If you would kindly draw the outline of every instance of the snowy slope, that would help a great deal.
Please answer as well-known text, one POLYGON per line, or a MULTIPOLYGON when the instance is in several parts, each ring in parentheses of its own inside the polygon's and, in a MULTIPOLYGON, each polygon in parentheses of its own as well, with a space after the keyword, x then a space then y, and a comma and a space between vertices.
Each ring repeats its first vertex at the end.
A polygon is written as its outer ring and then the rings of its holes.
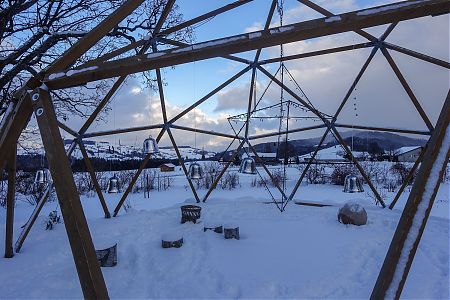
MULTIPOLYGON (((316 156, 316 159, 321 160, 345 160, 344 156, 346 153, 344 149, 339 145, 335 145, 330 147, 319 150, 316 156)), ((352 154, 357 158, 367 156, 367 153, 364 152, 352 151, 352 154)), ((307 159, 308 159, 313 156, 314 151, 312 152, 298 157, 302 160, 307 159)))

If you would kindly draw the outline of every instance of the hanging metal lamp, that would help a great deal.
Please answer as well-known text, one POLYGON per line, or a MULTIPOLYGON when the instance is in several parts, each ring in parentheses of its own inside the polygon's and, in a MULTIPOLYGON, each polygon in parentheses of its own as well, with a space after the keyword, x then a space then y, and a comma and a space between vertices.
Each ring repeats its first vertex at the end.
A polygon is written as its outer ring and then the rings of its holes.
POLYGON ((364 190, 360 181, 359 178, 354 175, 347 175, 345 178, 344 183, 344 187, 343 192, 350 193, 354 193, 363 192, 364 190))
POLYGON ((159 149, 156 140, 151 136, 148 137, 148 138, 144 140, 143 145, 143 152, 145 155, 150 154, 159 153, 159 149))
POLYGON ((242 159, 240 166, 239 172, 245 174, 256 174, 256 164, 254 159, 250 157, 245 157, 247 158, 242 159))
POLYGON ((203 171, 201 165, 195 162, 191 164, 190 163, 188 175, 190 179, 202 179, 203 177, 203 171))
POLYGON ((110 178, 108 184, 108 188, 107 192, 110 193, 118 193, 119 191, 119 183, 118 179, 114 174, 113 177, 110 178))
POLYGON ((45 185, 49 182, 51 181, 50 173, 48 169, 44 168, 43 168, 36 171, 34 183, 36 185, 45 185))

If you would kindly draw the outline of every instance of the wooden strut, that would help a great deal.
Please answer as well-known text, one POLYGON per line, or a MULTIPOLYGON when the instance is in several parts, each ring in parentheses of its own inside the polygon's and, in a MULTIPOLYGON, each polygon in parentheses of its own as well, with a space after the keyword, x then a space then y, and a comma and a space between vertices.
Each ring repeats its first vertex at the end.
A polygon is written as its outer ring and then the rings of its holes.
MULTIPOLYGON (((33 211, 28 220, 24 226, 15 244, 14 249, 17 254, 21 249, 29 233, 47 200, 50 193, 53 188, 53 182, 45 190, 41 196, 33 210, 33 211)), ((76 143, 73 141, 69 148, 66 152, 69 158, 72 153, 76 147, 76 143)))
POLYGON ((105 218, 110 218, 111 216, 99 184, 97 180, 95 172, 87 152, 85 148, 82 140, 78 140, 78 144, 82 154, 85 165, 89 173, 100 202, 105 215, 105 218))
POLYGON ((314 161, 317 154, 320 149, 330 130, 330 129, 331 128, 327 127, 318 145, 313 153, 312 157, 308 160, 308 162, 303 171, 299 179, 293 189, 287 200, 284 204, 283 209, 284 210, 288 203, 292 200, 301 184, 301 183, 306 175, 311 165, 314 161))
POLYGON ((427 222, 443 175, 444 170, 448 162, 450 153, 450 130, 449 126, 450 116, 450 90, 449 90, 434 131, 427 147, 417 176, 399 221, 371 295, 370 299, 374 299, 392 298, 399 299, 401 294, 427 222))
MULTIPOLYGON (((245 134, 244 138, 238 136, 240 133, 236 133, 233 137, 233 142, 235 138, 236 139, 240 139, 242 140, 238 148, 234 151, 230 160, 224 167, 207 192, 203 198, 202 202, 206 202, 206 201, 211 193, 216 187, 218 183, 232 162, 239 153, 240 150, 246 141, 248 141, 249 125, 249 120, 250 116, 253 93, 255 82, 256 69, 255 65, 250 67, 250 65, 247 67, 252 69, 252 75, 251 84, 249 92, 248 104, 247 113, 247 121, 245 125, 245 134)), ((268 14, 264 28, 264 31, 267 32, 274 13, 277 2, 276 0, 272 0, 271 6, 268 14)), ((257 50, 254 59, 254 64, 258 62, 261 52, 261 48, 257 50)))
MULTIPOLYGON (((361 78, 378 50, 378 46, 375 44, 373 49, 358 73, 336 111, 331 122, 324 122, 324 124, 327 128, 318 146, 315 150, 312 157, 307 164, 289 197, 283 207, 283 210, 289 202, 292 201, 312 163, 326 137, 331 130, 332 126, 336 129, 336 120, 352 93, 361 78)), ((396 23, 390 25, 385 31, 379 39, 380 42, 383 42, 388 36, 396 25, 396 23)), ((313 6, 312 8, 322 13, 330 15, 331 13, 309 1, 305 0, 305 1, 313 6)), ((381 198, 376 190, 370 182, 369 184, 374 193, 378 200, 381 200, 381 198)), ((354 159, 352 153, 350 153, 350 158, 354 159)), ((363 178, 368 178, 364 173, 363 178)), ((362 170, 358 164, 358 170, 362 170)), ((383 202, 381 201, 383 207, 385 207, 383 202)), ((370 129, 368 127, 363 129, 370 129)), ((373 37, 369 34, 370 38, 373 37)), ((345 128, 345 125, 341 126, 345 128)), ((337 141, 341 144, 339 140, 337 141)))
POLYGON ((276 182, 272 174, 263 161, 259 156, 257 152, 251 144, 247 141, 247 143, 249 147, 254 154, 256 159, 256 161, 260 162, 263 168, 273 183, 280 193, 282 195, 283 199, 287 199, 287 197, 283 190, 282 190, 276 182))
POLYGON ((363 169, 356 158, 355 157, 343 138, 342 138, 337 130, 333 125, 331 128, 333 134, 339 142, 344 148, 346 152, 350 157, 350 158, 356 166, 360 173, 363 177, 366 182, 369 186, 376 198, 383 208, 387 207, 373 184, 371 180, 365 173, 363 169))
POLYGON ((84 297, 90 299, 97 298, 108 299, 108 293, 99 264, 97 260, 94 247, 75 183, 69 161, 67 157, 59 130, 56 116, 49 92, 45 88, 34 89, 32 97, 33 107, 41 135, 45 150, 47 159, 57 195, 64 221, 65 226, 81 285, 84 297))
POLYGON ((170 129, 168 128, 167 127, 167 132, 173 146, 177 155, 180 165, 181 165, 187 179, 190 187, 192 191, 197 202, 198 204, 200 201, 200 199, 192 182, 188 173, 188 171, 184 163, 184 160, 179 150, 175 140, 170 129))
MULTIPOLYGON (((116 206, 113 216, 116 217, 119 211, 126 199, 128 195, 132 190, 142 171, 145 167, 150 159, 152 154, 148 153, 145 157, 143 161, 134 175, 130 183, 116 206)), ((174 4, 176 0, 169 0, 166 4, 160 18, 157 23, 153 32, 153 36, 158 34, 163 24, 174 4)), ((161 76, 159 70, 157 70, 157 74, 158 86, 160 90, 161 105, 163 112, 163 119, 164 123, 167 123, 167 119, 165 109, 164 97, 162 93, 162 83, 161 76)), ((147 49, 151 47, 155 47, 153 43, 151 43, 141 49, 141 52, 144 53, 147 49)), ((156 140, 158 143, 164 134, 159 134, 156 140)), ((152 48, 153 51, 155 48, 152 48)))
POLYGON ((14 218, 15 196, 16 171, 17 155, 17 144, 12 144, 10 151, 10 156, 8 160, 7 166, 8 178, 8 185, 6 201, 6 223, 5 246, 5 258, 12 258, 14 255, 13 246, 12 248, 13 238, 14 218))
POLYGON ((236 157, 239 153, 240 149, 242 149, 243 146, 245 142, 246 141, 242 140, 238 147, 233 153, 231 157, 219 174, 213 183, 210 187, 205 195, 202 200, 202 202, 206 202, 208 198, 212 192, 217 186, 217 185, 224 174, 229 167, 233 162, 236 157))
POLYGON ((140 72, 170 66, 241 52, 262 48, 334 34, 352 31, 358 29, 402 21, 440 13, 446 13, 450 11, 446 0, 432 0, 424 2, 417 2, 413 0, 404 2, 400 8, 396 3, 385 5, 380 7, 361 10, 338 15, 341 19, 331 22, 325 18, 321 18, 288 25, 283 28, 274 28, 270 30, 269 34, 265 34, 265 30, 228 37, 206 42, 159 52, 155 54, 135 56, 111 61, 98 64, 96 69, 82 71, 69 77, 65 76, 45 81, 50 89, 59 89, 83 84, 87 82, 140 72))
POLYGON ((404 190, 408 185, 411 180, 412 180, 415 173, 418 167, 422 161, 426 148, 426 146, 421 152, 419 156, 416 160, 413 166, 405 179, 396 195, 393 200, 389 206, 389 210, 390 208, 392 210, 400 197, 404 190))
POLYGON ((423 109, 420 104, 418 100, 411 89, 403 75, 386 48, 382 47, 381 46, 381 50, 386 59, 406 92, 426 125, 430 132, 433 132, 433 126, 431 122, 423 109))

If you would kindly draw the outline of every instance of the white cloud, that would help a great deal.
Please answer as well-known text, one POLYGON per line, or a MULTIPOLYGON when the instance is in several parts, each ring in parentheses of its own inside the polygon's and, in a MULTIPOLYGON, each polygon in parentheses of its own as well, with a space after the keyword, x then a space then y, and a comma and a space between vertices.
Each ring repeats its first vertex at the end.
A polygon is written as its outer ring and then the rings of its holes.
MULTIPOLYGON (((423 123, 415 111, 409 99, 382 55, 378 54, 369 67, 338 121, 366 125, 423 129, 423 123), (353 105, 356 101, 359 116, 356 119, 353 105)), ((330 55, 285 62, 288 69, 316 107, 329 114, 334 114, 359 70, 369 55, 370 49, 365 49, 330 55)), ((442 105, 444 97, 449 88, 448 70, 390 51, 430 118, 435 121, 442 105)), ((431 17, 402 22, 394 29, 388 41, 449 61, 449 16, 431 17)), ((229 114, 246 112, 248 102, 250 82, 231 86, 218 93, 216 97, 216 106, 211 114, 199 108, 180 119, 176 124, 227 133, 233 133, 226 119, 229 114)), ((116 103, 120 115, 115 116, 116 128, 162 123, 162 114, 158 95, 140 89, 136 82, 130 82, 126 89, 117 96, 116 103)), ((353 33, 347 33, 284 45, 286 55, 305 52, 361 42, 363 38, 353 33)), ((303 19, 322 17, 300 3, 296 8, 285 11, 285 24, 303 19)), ((339 1, 317 1, 318 4, 335 13, 363 8, 354 0, 341 0, 339 1)), ((197 134, 197 145, 222 149, 228 140, 212 136, 197 134)), ((260 134, 274 131, 275 123, 254 121, 250 130, 251 134, 260 134)), ((194 145, 194 134, 173 130, 179 145, 194 145)), ((169 119, 184 110, 175 99, 166 99, 166 108, 169 119)), ((274 87, 268 93, 262 107, 279 99, 279 88, 274 87)), ((269 81, 259 72, 257 86, 259 95, 269 81)), ((279 47, 274 47, 265 51, 272 57, 279 56, 279 47)), ((261 23, 256 22, 245 31, 257 30, 263 27, 261 23)), ((292 127, 304 127, 304 122, 292 123, 292 127)), ((369 32, 382 32, 381 28, 371 28, 369 32)), ((165 136, 162 143, 166 145, 170 143, 165 136)), ((149 133, 137 133, 143 138, 149 133)), ((151 131, 155 136, 158 131, 151 131)), ((378 2, 369 6, 382 4, 378 2)), ((288 82, 293 89, 293 84, 288 82)))

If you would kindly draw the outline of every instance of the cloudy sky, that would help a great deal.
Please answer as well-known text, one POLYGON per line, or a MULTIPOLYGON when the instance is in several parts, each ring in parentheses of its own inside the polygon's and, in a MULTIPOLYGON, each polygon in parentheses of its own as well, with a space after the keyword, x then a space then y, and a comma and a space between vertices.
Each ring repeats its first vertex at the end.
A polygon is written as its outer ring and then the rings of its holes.
MULTIPOLYGON (((425 125, 382 54, 378 52, 338 119, 338 123, 417 129, 426 130, 425 125)), ((361 49, 348 52, 286 62, 287 69, 315 107, 324 112, 333 115, 361 67, 369 55, 371 49, 361 49)), ((243 64, 219 58, 206 61, 201 61, 162 70, 165 83, 164 88, 168 118, 172 117, 244 68, 243 64)), ((162 118, 158 94, 143 87, 138 78, 130 78, 115 96, 106 122, 95 124, 89 131, 103 130, 160 123, 162 118)), ((228 133, 234 132, 226 118, 245 112, 249 95, 250 76, 248 72, 180 120, 177 124, 228 133)), ((446 69, 391 51, 393 58, 409 83, 431 121, 435 123, 449 87, 449 73, 446 69)), ((449 62, 449 16, 429 17, 400 23, 391 34, 387 41, 449 62)), ((217 17, 195 29, 197 42, 262 29, 271 1, 258 0, 217 17)), ((284 45, 285 55, 363 42, 363 38, 351 32, 317 39, 284 45)), ((210 150, 218 150, 226 147, 228 140, 211 136, 173 131, 179 145, 189 145, 210 150)), ((295 0, 285 0, 283 25, 316 18, 321 16, 295 0)), ((334 13, 339 13, 395 1, 316 0, 314 1, 334 13)), ((233 1, 195 1, 195 7, 190 0, 179 0, 178 4, 186 20, 233 1)), ((157 130, 120 135, 108 139, 117 142, 140 145, 147 134, 157 135, 157 130)), ((278 131, 278 123, 274 120, 252 120, 250 134, 278 131)), ((260 108, 280 101, 280 88, 272 84, 261 99, 260 108)), ((263 73, 257 73, 256 98, 260 98, 270 81, 263 73)), ((298 119, 290 122, 289 127, 293 128, 319 124, 315 119, 298 119)), ((280 56, 280 46, 263 50, 261 59, 280 56)), ((292 139, 320 136, 322 129, 310 132, 288 136, 292 139)), ((312 116, 307 112, 293 108, 289 115, 300 117, 312 116)), ((366 29, 373 35, 380 36, 387 26, 366 29)), ((285 74, 285 83, 294 90, 300 92, 294 81, 285 74)), ((274 75, 280 64, 266 65, 267 70, 274 75)), ((77 129, 81 126, 80 120, 70 119, 68 124, 77 129)), ((279 25, 279 17, 276 13, 272 21, 273 26, 279 25)), ((253 59, 253 51, 238 56, 253 59)), ((275 109, 264 113, 274 116, 280 113, 275 109)), ((171 142, 165 136, 160 145, 167 145, 171 142)), ((239 126, 239 122, 232 122, 233 127, 239 126)), ((285 100, 292 99, 285 93, 285 100)))

